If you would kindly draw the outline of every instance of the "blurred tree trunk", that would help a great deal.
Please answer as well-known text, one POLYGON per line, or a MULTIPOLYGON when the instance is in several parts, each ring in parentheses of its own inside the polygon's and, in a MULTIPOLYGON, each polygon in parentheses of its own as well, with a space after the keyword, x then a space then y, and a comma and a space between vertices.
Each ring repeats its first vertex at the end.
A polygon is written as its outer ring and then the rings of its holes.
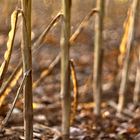
POLYGON ((62 0, 63 19, 63 20, 61 36, 61 69, 61 89, 62 107, 62 132, 63 140, 67 140, 69 139, 70 119, 70 109, 71 103, 70 91, 70 70, 69 57, 69 53, 70 41, 69 43, 70 35, 70 31, 71 23, 70 25, 71 11, 71 0, 62 0))
POLYGON ((30 71, 25 82, 24 89, 24 130, 25 140, 33 140, 33 116, 32 99, 32 64, 31 47, 31 0, 21 0, 23 12, 22 32, 22 42, 21 46, 22 50, 23 66, 23 74, 24 74, 28 71, 30 71))
POLYGON ((100 115, 101 101, 101 91, 102 93, 101 86, 101 77, 102 65, 102 61, 101 63, 102 59, 101 57, 102 49, 102 36, 103 24, 104 8, 104 0, 97 0, 96 2, 96 6, 99 11, 100 12, 95 15, 95 25, 94 30, 95 28, 94 46, 94 63, 93 72, 94 70, 93 75, 93 94, 95 103, 95 107, 94 112, 96 116, 100 115))

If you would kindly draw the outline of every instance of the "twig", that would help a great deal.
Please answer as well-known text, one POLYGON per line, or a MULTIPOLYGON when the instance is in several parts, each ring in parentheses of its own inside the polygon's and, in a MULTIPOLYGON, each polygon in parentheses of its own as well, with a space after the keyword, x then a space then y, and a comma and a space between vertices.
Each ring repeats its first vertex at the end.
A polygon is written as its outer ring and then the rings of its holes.
POLYGON ((36 48, 40 46, 40 44, 41 44, 48 33, 56 22, 56 21, 62 17, 62 13, 60 11, 52 20, 47 27, 42 33, 39 37, 35 42, 32 47, 34 50, 33 51, 34 53, 35 49, 36 48))
POLYGON ((46 70, 42 71, 42 72, 38 80, 36 80, 33 84, 33 88, 37 87, 40 82, 48 75, 52 72, 53 68, 57 65, 60 59, 60 55, 57 55, 57 56, 51 63, 46 70))
POLYGON ((12 113, 18 98, 20 93, 21 93, 24 83, 26 79, 26 78, 31 70, 30 70, 26 72, 25 71, 23 78, 19 87, 16 94, 15 98, 11 107, 5 118, 2 122, 2 127, 5 127, 6 126, 9 119, 12 113))
POLYGON ((76 30, 73 34, 70 39, 70 43, 73 44, 75 40, 76 40, 79 35, 83 30, 89 20, 95 13, 100 12, 95 8, 91 10, 82 21, 76 30))

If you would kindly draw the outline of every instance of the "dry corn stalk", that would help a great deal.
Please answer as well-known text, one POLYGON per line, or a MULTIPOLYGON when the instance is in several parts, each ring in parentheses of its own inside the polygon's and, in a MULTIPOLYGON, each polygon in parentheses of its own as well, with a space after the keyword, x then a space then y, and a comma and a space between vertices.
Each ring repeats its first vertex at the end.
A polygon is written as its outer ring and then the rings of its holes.
POLYGON ((99 11, 100 12, 95 15, 95 23, 94 27, 95 31, 94 44, 94 50, 93 55, 94 53, 94 58, 93 75, 93 95, 95 103, 95 105, 94 112, 96 116, 100 115, 101 107, 101 91, 102 93, 101 82, 102 80, 101 79, 102 63, 102 35, 103 25, 104 9, 104 2, 106 1, 102 0, 97 0, 96 2, 96 6, 99 11))
POLYGON ((62 108, 62 136, 63 140, 67 140, 69 139, 70 123, 70 108, 71 104, 70 87, 70 68, 69 59, 69 55, 70 41, 69 43, 70 37, 70 30, 71 26, 70 22, 71 18, 71 0, 61 0, 62 6, 63 16, 61 36, 60 44, 61 48, 61 94, 62 102, 61 100, 62 108))
POLYGON ((40 82, 48 75, 49 75, 58 62, 58 58, 60 61, 60 56, 58 55, 49 66, 48 69, 43 70, 45 71, 42 71, 40 76, 38 80, 36 80, 33 84, 33 88, 37 87, 40 82))
POLYGON ((138 46, 138 61, 137 59, 138 63, 137 61, 137 67, 135 81, 134 93, 133 97, 133 101, 135 105, 138 105, 139 103, 139 98, 140 94, 139 96, 140 92, 140 46, 138 46))
POLYGON ((9 33, 9 37, 7 43, 7 49, 4 55, 4 61, 1 66, 0 69, 0 88, 2 85, 5 74, 7 71, 9 63, 10 60, 13 47, 14 41, 16 30, 17 22, 18 18, 18 14, 19 12, 20 11, 16 10, 12 13, 11 18, 11 29, 9 33))
POLYGON ((20 93, 21 93, 23 86, 27 76, 28 76, 29 71, 25 73, 24 74, 24 75, 21 83, 18 89, 14 100, 11 107, 6 116, 2 122, 2 124, 1 128, 5 127, 7 125, 9 118, 10 118, 16 103, 20 93))
POLYGON ((122 70, 121 80, 119 92, 118 106, 117 110, 119 115, 121 113, 124 107, 125 101, 125 93, 127 85, 128 75, 129 64, 130 56, 132 41, 133 40, 134 28, 135 22, 136 12, 138 8, 137 9, 138 5, 138 1, 140 0, 133 0, 132 5, 130 6, 132 6, 128 13, 128 17, 127 17, 128 19, 126 25, 126 27, 123 39, 124 42, 123 42, 121 47, 126 49, 123 50, 126 50, 126 54, 124 58, 124 61, 123 65, 124 63, 122 70))
POLYGON ((40 46, 40 45, 43 41, 47 34, 56 23, 58 20, 59 19, 62 17, 62 13, 60 11, 52 20, 47 27, 42 33, 37 40, 36 42, 35 40, 35 42, 32 47, 32 48, 36 48, 40 46))
POLYGON ((22 54, 23 68, 23 73, 27 73, 25 72, 29 71, 29 73, 26 78, 23 88, 24 98, 24 105, 23 110, 24 108, 24 139, 27 140, 33 140, 33 109, 32 102, 33 104, 32 97, 32 62, 31 39, 31 10, 32 0, 21 0, 21 4, 23 12, 22 13, 22 33, 21 50, 22 54))
POLYGON ((90 11, 85 17, 80 24, 76 30, 72 35, 70 39, 70 42, 72 45, 82 31, 87 24, 87 23, 92 16, 96 13, 98 13, 98 10, 95 8, 91 10, 90 11))

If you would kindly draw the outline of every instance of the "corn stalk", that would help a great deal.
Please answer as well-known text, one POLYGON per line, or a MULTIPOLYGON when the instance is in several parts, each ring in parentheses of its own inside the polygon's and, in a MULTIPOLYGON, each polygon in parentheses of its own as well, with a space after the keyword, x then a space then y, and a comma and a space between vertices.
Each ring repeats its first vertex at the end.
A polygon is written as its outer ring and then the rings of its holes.
MULTIPOLYGON (((140 92, 140 45, 138 45, 137 51, 138 49, 138 53, 137 56, 138 54, 137 59, 138 59, 137 62, 137 68, 135 80, 135 85, 134 90, 133 101, 135 105, 138 105, 139 104, 140 92)), ((140 1, 138 1, 138 6, 136 16, 138 16, 137 20, 138 18, 139 20, 139 12, 138 12, 140 9, 140 1)), ((140 23, 139 21, 135 21, 139 23, 138 24, 140 23)))
MULTIPOLYGON (((135 23, 136 11, 138 3, 139 0, 133 0, 131 9, 128 11, 128 15, 127 19, 128 18, 126 23, 125 26, 126 26, 125 30, 126 28, 122 42, 123 41, 124 43, 123 44, 126 45, 122 47, 125 48, 126 48, 126 54, 124 59, 124 63, 123 63, 124 65, 122 70, 121 81, 119 92, 118 106, 117 110, 119 115, 121 113, 124 107, 125 101, 125 94, 127 86, 128 74, 129 64, 130 56, 132 41, 133 40, 134 28, 135 23), (127 38, 125 35, 126 31, 127 33, 127 38)), ((122 43, 120 44, 122 45, 122 43)))
POLYGON ((61 41, 60 39, 61 48, 61 89, 62 107, 62 134, 63 140, 67 140, 69 139, 70 123, 70 109, 71 103, 70 91, 70 68, 69 59, 69 55, 70 41, 69 43, 70 35, 70 30, 71 24, 70 26, 71 9, 71 0, 63 0, 61 1, 62 3, 63 19, 61 35, 61 41))
POLYGON ((102 49, 102 37, 103 23, 104 7, 104 0, 97 0, 96 7, 99 11, 99 13, 95 15, 95 29, 94 46, 94 59, 93 76, 93 95, 95 103, 95 105, 94 112, 96 116, 100 115, 101 105, 101 91, 102 93, 101 86, 101 71, 102 67, 101 65, 102 61, 101 57, 102 49))
POLYGON ((140 88, 140 46, 138 46, 138 58, 137 62, 138 60, 137 65, 136 75, 135 82, 134 92, 133 101, 136 106, 137 105, 139 104, 139 100, 140 88))
POLYGON ((31 46, 31 0, 21 0, 22 8, 23 12, 22 17, 22 37, 21 48, 22 52, 23 66, 23 73, 27 73, 25 72, 30 71, 28 75, 23 88, 24 92, 24 134, 25 140, 33 140, 33 116, 32 99, 32 63, 31 46))

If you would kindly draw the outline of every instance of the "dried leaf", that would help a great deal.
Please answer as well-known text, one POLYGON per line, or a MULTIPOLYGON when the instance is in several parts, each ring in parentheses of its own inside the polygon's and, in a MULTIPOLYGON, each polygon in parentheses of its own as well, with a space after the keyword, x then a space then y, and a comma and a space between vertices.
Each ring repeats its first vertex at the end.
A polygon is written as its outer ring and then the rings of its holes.
POLYGON ((7 43, 7 49, 4 55, 4 61, 1 66, 0 69, 0 87, 1 87, 5 74, 7 71, 9 63, 10 60, 13 47, 14 40, 16 31, 17 22, 18 18, 18 13, 19 13, 17 10, 13 12, 11 16, 11 29, 9 33, 9 37, 7 43))
POLYGON ((129 37, 129 33, 130 27, 133 21, 131 20, 133 20, 132 17, 132 11, 129 10, 127 14, 127 17, 124 23, 124 32, 120 46, 120 54, 118 58, 118 64, 121 65, 123 64, 123 60, 125 56, 127 48, 126 48, 129 37))

